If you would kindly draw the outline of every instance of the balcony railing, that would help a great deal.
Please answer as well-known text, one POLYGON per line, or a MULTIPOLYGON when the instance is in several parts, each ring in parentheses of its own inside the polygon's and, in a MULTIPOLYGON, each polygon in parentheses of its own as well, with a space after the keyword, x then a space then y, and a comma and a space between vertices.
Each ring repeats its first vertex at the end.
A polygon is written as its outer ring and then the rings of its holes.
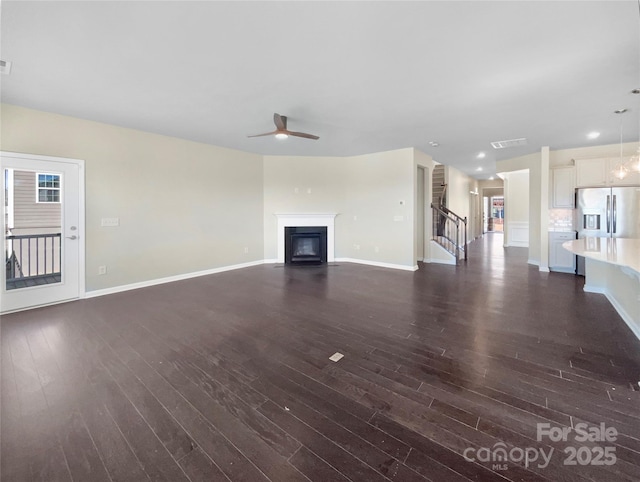
POLYGON ((47 234, 11 235, 6 236, 6 290, 12 289, 60 282, 61 278, 62 255, 61 244, 61 233, 47 234))

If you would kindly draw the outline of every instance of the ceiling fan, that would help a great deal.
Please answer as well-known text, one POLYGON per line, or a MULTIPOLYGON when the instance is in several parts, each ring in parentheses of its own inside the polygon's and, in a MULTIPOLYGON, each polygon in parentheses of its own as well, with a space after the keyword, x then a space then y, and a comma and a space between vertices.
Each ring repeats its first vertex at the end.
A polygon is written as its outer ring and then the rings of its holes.
POLYGON ((295 132, 287 130, 287 117, 279 115, 278 113, 274 113, 274 123, 277 129, 274 131, 257 135, 251 135, 247 137, 257 137, 273 135, 278 139, 282 139, 286 138, 290 136, 299 137, 316 140, 320 137, 311 134, 300 132, 295 132))

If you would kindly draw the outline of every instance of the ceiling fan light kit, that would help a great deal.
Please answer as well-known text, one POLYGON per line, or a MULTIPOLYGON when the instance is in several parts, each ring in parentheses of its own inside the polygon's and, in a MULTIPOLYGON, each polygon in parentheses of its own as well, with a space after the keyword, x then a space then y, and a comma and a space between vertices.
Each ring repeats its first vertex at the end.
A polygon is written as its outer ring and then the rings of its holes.
POLYGON ((294 137, 298 137, 315 140, 319 140, 319 137, 315 135, 301 132, 297 132, 291 131, 287 129, 287 116, 282 116, 278 113, 274 113, 274 123, 276 127, 276 130, 271 132, 255 135, 251 135, 247 137, 258 137, 274 135, 278 139, 285 139, 290 136, 294 137))

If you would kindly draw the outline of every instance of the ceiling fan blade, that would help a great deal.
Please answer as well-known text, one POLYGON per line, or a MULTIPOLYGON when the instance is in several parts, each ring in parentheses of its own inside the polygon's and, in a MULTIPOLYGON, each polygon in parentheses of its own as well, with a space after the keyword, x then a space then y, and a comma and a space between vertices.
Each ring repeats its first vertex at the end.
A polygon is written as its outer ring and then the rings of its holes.
POLYGON ((309 139, 318 140, 319 136, 312 135, 307 133, 297 132, 288 131, 287 133, 291 136, 300 137, 309 139))
POLYGON ((280 131, 274 131, 272 132, 255 135, 252 135, 246 136, 250 138, 254 137, 258 137, 274 135, 278 133, 280 131))
POLYGON ((283 131, 286 130, 287 122, 287 118, 286 116, 282 116, 276 113, 274 113, 274 122, 276 126, 279 131, 283 131))

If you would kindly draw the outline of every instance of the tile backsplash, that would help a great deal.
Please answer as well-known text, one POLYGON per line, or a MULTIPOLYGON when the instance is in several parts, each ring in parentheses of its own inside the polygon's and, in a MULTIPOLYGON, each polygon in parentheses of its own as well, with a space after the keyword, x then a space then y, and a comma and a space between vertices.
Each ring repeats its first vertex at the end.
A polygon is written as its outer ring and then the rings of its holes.
POLYGON ((556 229, 573 229, 573 209, 549 209, 549 228, 556 229))

